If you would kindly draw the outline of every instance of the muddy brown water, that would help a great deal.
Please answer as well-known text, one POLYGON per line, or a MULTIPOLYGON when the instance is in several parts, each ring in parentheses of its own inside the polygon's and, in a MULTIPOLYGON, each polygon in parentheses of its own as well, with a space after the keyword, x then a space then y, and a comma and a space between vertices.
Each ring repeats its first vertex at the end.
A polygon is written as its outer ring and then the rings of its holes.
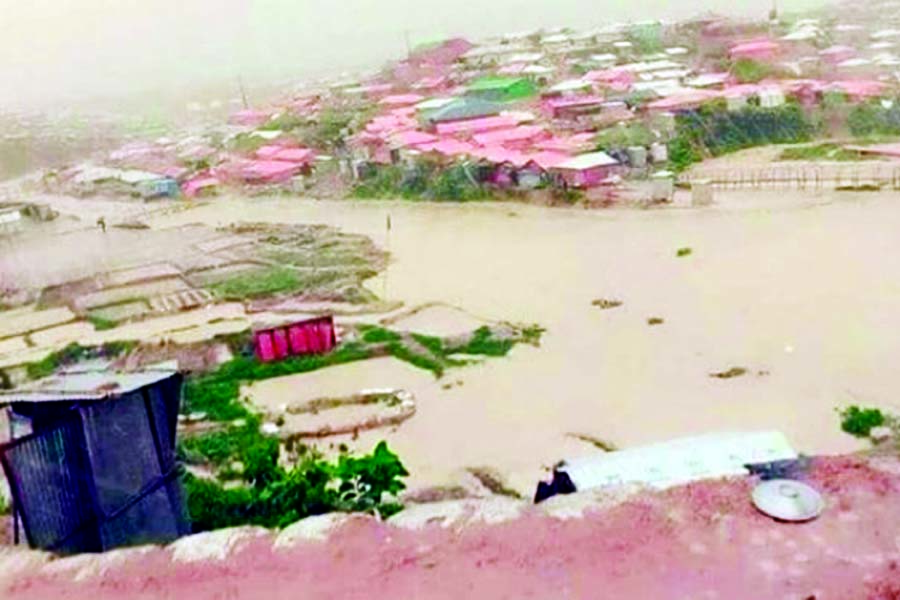
MULTIPOLYGON (((547 329, 541 348, 518 347, 508 357, 449 372, 442 381, 408 381, 394 369, 379 373, 378 361, 363 367, 358 379, 373 387, 416 387, 417 416, 395 430, 364 433, 353 443, 365 447, 386 436, 420 482, 444 482, 471 465, 492 465, 522 491, 530 491, 542 468, 563 457, 597 451, 567 434, 589 435, 623 447, 716 430, 780 429, 800 451, 822 453, 853 450, 858 444, 840 431, 835 407, 855 402, 891 406, 896 358, 900 351, 900 239, 900 206, 891 194, 734 193, 717 195, 719 205, 706 209, 618 210, 594 211, 483 204, 460 205, 223 198, 210 205, 153 220, 157 228, 193 223, 222 224, 241 220, 329 224, 370 236, 393 254, 387 274, 368 283, 374 292, 413 305, 441 300, 487 318, 538 323, 547 329), (722 380, 708 375, 735 367, 747 368, 745 376, 722 380), (591 305, 595 298, 617 298, 624 304, 609 311, 591 305), (665 319, 661 326, 646 326, 651 316, 665 319), (675 257, 681 247, 692 247, 691 256, 675 257), (385 226, 388 213, 393 224, 389 236, 385 226)), ((309 383, 320 386, 325 372, 309 376, 309 383)), ((306 386, 302 375, 289 386, 296 391, 306 386)))

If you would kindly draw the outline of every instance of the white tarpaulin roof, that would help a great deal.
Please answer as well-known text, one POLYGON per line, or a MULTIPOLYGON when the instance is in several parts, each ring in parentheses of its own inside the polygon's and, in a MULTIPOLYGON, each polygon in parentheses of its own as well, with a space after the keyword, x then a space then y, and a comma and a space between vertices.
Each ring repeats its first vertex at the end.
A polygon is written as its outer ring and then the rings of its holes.
POLYGON ((609 166, 618 164, 618 161, 604 152, 603 151, 578 155, 558 165, 554 168, 572 170, 582 170, 600 166, 609 166))
POLYGON ((782 433, 775 431, 741 433, 719 433, 679 439, 667 442, 567 461, 558 470, 566 473, 578 490, 625 483, 641 483, 659 489, 703 479, 743 475, 748 473, 744 465, 797 458, 797 454, 782 433))

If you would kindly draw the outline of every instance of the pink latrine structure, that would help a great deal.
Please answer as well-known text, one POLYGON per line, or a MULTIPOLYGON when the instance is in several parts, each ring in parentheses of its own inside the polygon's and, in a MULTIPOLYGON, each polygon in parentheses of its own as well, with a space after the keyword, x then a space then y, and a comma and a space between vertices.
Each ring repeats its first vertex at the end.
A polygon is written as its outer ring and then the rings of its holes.
POLYGON ((324 316, 282 326, 254 331, 254 347, 257 358, 262 362, 271 362, 293 356, 329 353, 337 344, 333 316, 324 316))

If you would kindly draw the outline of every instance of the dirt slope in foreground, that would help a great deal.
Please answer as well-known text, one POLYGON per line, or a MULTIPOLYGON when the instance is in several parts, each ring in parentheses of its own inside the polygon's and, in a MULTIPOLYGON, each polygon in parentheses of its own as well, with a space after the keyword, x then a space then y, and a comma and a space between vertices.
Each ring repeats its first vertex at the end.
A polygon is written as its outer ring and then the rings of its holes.
POLYGON ((869 599, 900 598, 900 460, 894 457, 865 458, 816 458, 807 480, 823 492, 828 506, 819 520, 799 525, 778 524, 757 513, 748 501, 753 479, 702 482, 659 493, 636 493, 620 502, 595 492, 552 499, 538 507, 503 499, 458 501, 410 508, 386 524, 361 516, 329 515, 308 519, 278 533, 248 527, 188 537, 166 548, 149 547, 49 561, 40 553, 12 551, 0 555, 0 596, 10 599, 63 598, 302 598, 306 599, 439 598, 554 598, 755 599, 764 598, 869 599))

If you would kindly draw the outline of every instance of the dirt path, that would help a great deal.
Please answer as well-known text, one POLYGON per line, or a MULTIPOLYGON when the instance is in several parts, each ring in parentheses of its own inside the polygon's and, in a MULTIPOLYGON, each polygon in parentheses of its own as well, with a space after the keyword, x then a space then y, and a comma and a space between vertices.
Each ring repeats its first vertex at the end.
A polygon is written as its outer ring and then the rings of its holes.
POLYGON ((509 501, 491 504, 460 504, 412 508, 387 524, 356 518, 328 534, 327 521, 307 524, 276 538, 263 531, 219 532, 209 537, 183 540, 178 551, 153 548, 96 557, 86 556, 41 567, 24 565, 3 595, 7 600, 147 598, 265 598, 365 600, 395 598, 426 600, 472 598, 661 599, 800 599, 883 600, 900 595, 900 551, 895 535, 900 527, 899 480, 896 458, 881 465, 882 471, 855 460, 837 458, 818 461, 809 481, 825 493, 827 508, 820 518, 807 524, 779 524, 756 512, 748 500, 751 481, 704 482, 658 494, 647 494, 610 508, 601 508, 603 499, 577 496, 554 499, 540 511, 509 501), (323 534, 324 540, 303 540, 303 531, 308 537, 323 534))

